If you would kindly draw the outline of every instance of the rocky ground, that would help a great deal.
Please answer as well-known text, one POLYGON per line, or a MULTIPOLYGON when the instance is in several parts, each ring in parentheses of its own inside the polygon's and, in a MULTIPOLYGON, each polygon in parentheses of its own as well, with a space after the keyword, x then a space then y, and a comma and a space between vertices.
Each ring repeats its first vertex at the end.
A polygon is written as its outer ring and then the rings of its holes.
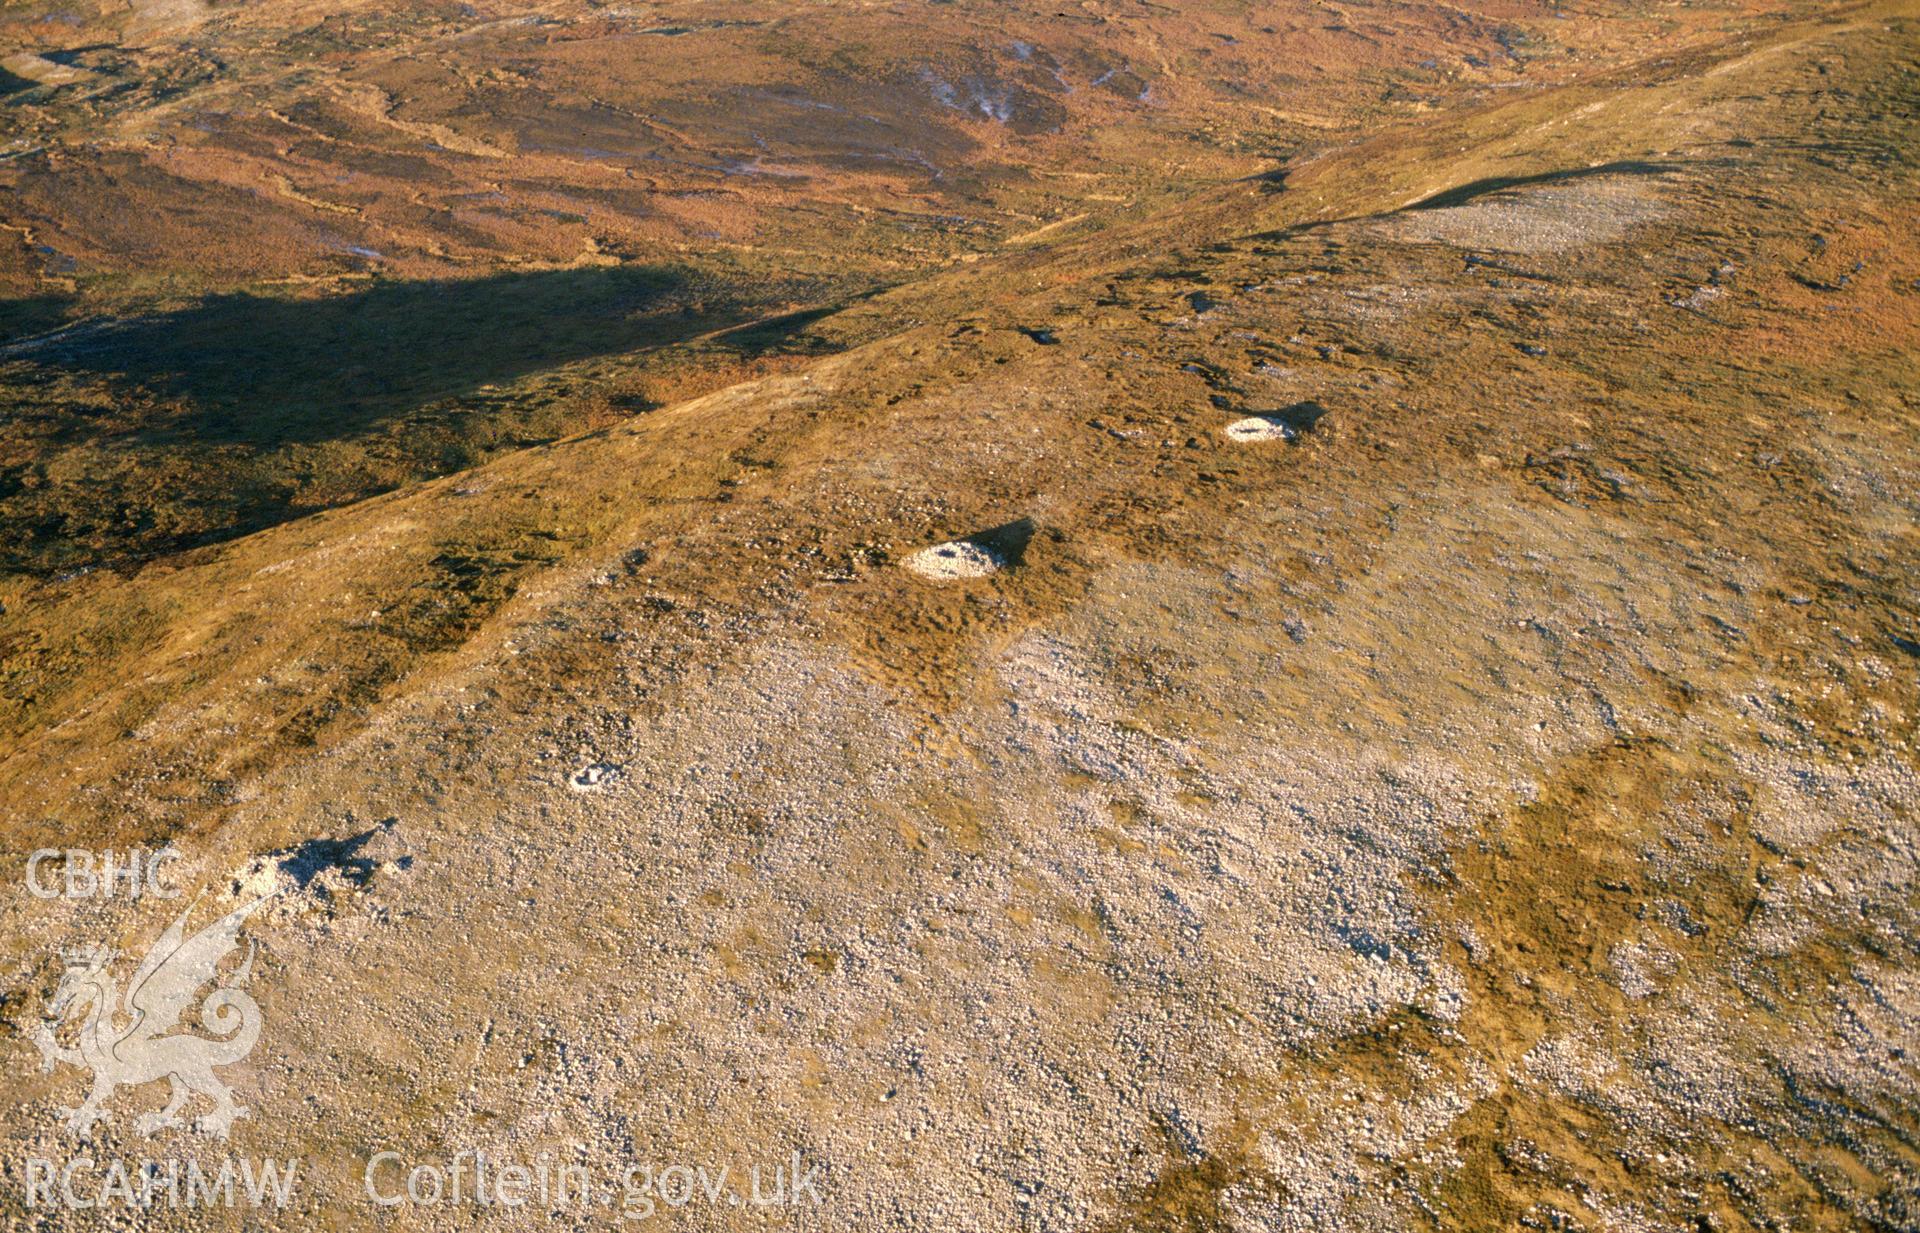
MULTIPOLYGON (((694 1201, 654 1220, 709 1229, 1910 1229, 1920 1222, 1920 853, 1914 834, 1920 274, 1920 13, 1885 3, 1778 10, 1288 9, 1254 69, 1198 71, 1200 53, 1248 56, 1264 9, 1078 8, 1103 20, 1048 54, 1073 91, 1045 89, 1037 36, 993 70, 959 68, 988 9, 902 6, 953 44, 913 71, 853 66, 842 83, 910 92, 976 140, 974 184, 915 188, 987 221, 978 238, 914 257, 880 222, 841 269, 804 235, 825 299, 754 283, 687 238, 700 280, 807 320, 753 373, 711 357, 724 322, 657 336, 631 309, 666 231, 591 264, 508 269, 514 238, 473 240, 483 294, 433 263, 446 217, 369 186, 346 242, 411 254, 379 277, 277 299, 256 283, 190 287, 86 233, 84 174, 134 154, 74 133, 153 131, 206 109, 33 77, 9 209, 89 271, 9 343, 7 446, 30 475, 7 497, 21 533, 0 586, 0 857, 16 872, 38 846, 175 846, 200 919, 276 891, 248 926, 262 1039, 225 1077, 251 1111, 227 1140, 132 1128, 163 1088, 127 1090, 85 1145, 96 1155, 296 1156, 309 1163, 288 1227, 604 1226, 615 1209, 370 1208, 361 1170, 373 1152, 575 1162, 817 1163, 821 1202, 776 1210, 694 1201), (394 333, 446 296, 472 318, 414 367, 410 333, 371 357, 382 402, 346 431, 316 431, 338 347, 279 362, 266 395, 199 363, 315 329, 394 333), (1285 126, 1298 146, 1279 167, 1196 132, 1256 108, 1233 83, 1346 45, 1338 26, 1373 48, 1297 89, 1339 127, 1285 126), (1163 55, 1166 111, 1107 116, 1091 82, 1131 39, 1163 55), (179 513, 192 476, 305 469, 308 496, 179 513), (1526 30, 1543 63, 1446 78, 1429 35, 1456 22, 1459 40, 1526 30), (1150 181, 1122 206, 1014 217, 1045 171, 1150 181), (486 396, 491 437, 417 448, 429 408, 486 396), (159 495, 115 529, 89 467, 159 495), (606 411, 645 372, 686 374, 688 396, 606 411), (1029 102, 967 114, 967 70, 1029 102), (1398 72, 1434 74, 1433 101, 1402 106, 1398 72)), ((517 174, 570 184, 508 105, 460 108, 499 74, 586 74, 622 40, 711 39, 812 65, 722 5, 523 16, 464 28, 327 19, 301 33, 352 66, 328 79, 238 56, 200 87, 325 128, 376 82, 388 141, 426 162, 513 156, 517 174)), ((140 952, 176 908, 29 897, 10 873, 0 904, 0 1061, 16 1096, 0 1117, 0 1210, 23 1227, 98 1227, 99 1214, 25 1210, 16 1162, 80 1150, 57 1115, 84 1093, 76 1070, 41 1073, 32 1038, 75 940, 140 952)), ((137 8, 108 53, 45 62, 104 75, 119 56, 147 73, 263 35, 245 8, 137 8)), ((790 188, 760 175, 730 226, 777 237, 790 188)), ((831 43, 894 18, 837 6, 782 28, 831 43)), ((872 184, 818 174, 807 209, 871 209, 872 184)), ((754 154, 686 126, 656 147, 754 154)), ((246 1215, 166 1212, 148 1226, 245 1224, 246 1215)), ((688 125, 739 116, 687 95, 688 125)), ((295 157, 261 147, 249 176, 295 157)))

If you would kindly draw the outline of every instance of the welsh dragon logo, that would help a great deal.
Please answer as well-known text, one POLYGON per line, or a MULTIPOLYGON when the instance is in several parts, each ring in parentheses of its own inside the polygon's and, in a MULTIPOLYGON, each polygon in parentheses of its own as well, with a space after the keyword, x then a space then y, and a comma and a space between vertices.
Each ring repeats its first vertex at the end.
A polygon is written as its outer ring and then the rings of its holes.
POLYGON ((68 1131, 81 1136, 106 1115, 106 1103, 119 1087, 136 1087, 167 1079, 172 1088, 165 1108, 140 1115, 133 1125, 143 1135, 185 1123, 180 1114, 195 1092, 212 1100, 214 1107, 197 1120, 196 1129, 226 1138, 234 1121, 248 1113, 214 1071, 244 1059, 260 1038, 261 1016, 257 1003, 238 986, 247 981, 253 956, 250 942, 245 960, 224 978, 215 970, 237 947, 241 923, 272 896, 264 897, 237 909, 189 938, 185 926, 198 897, 148 950, 133 974, 123 998, 109 970, 116 956, 111 950, 86 949, 65 952, 66 970, 34 1038, 48 1072, 59 1062, 93 1071, 92 1091, 78 1108, 65 1111, 68 1131), (209 983, 216 986, 200 1004, 200 1025, 222 1039, 173 1033, 197 992, 209 983), (65 1047, 55 1039, 54 1027, 76 1017, 81 1020, 76 1048, 65 1047))

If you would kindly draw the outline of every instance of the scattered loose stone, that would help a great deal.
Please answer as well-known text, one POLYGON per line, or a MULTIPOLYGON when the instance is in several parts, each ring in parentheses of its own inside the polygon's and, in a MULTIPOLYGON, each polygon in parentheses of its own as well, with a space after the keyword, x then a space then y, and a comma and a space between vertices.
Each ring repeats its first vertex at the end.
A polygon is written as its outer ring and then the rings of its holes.
POLYGON ((568 785, 572 790, 582 792, 594 790, 602 786, 617 774, 619 768, 609 763, 595 762, 587 765, 576 771, 568 780, 568 785))
POLYGON ((1726 291, 1720 286, 1708 284, 1700 286, 1687 296, 1671 298, 1668 302, 1675 307, 1698 312, 1724 297, 1726 291))

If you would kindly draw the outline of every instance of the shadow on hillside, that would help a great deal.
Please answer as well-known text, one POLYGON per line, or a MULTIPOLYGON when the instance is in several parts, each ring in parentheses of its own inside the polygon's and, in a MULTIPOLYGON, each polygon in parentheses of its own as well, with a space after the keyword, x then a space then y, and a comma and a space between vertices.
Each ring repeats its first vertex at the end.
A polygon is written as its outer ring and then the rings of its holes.
POLYGON ((1512 177, 1488 177, 1446 190, 1404 207, 1406 211, 1436 210, 1464 205, 1480 197, 1508 190, 1569 182, 1595 177, 1630 175, 1655 175, 1679 169, 1676 164, 1624 160, 1594 166, 1512 177))
POLYGON ((71 303, 70 297, 58 296, 39 296, 0 301, 0 355, 4 355, 7 345, 15 340, 50 331, 62 325, 68 314, 71 303))
POLYGON ((607 416, 652 405, 629 390, 553 381, 512 384, 578 361, 691 343, 689 363, 721 364, 832 346, 811 327, 832 309, 766 314, 789 305, 798 284, 730 283, 683 268, 626 266, 508 274, 462 281, 376 283, 352 294, 304 299, 227 293, 170 314, 75 320, 73 303, 51 298, 0 302, 0 421, 10 425, 0 451, 0 572, 47 576, 104 565, 127 568, 151 557, 224 540, 594 426, 607 416))
MULTIPOLYGON (((1656 175, 1680 169, 1677 164, 1623 160, 1610 163, 1520 176, 1487 177, 1445 190, 1410 204, 1375 215, 1356 215, 1310 220, 1252 234, 1244 238, 1251 241, 1277 241, 1371 218, 1383 218, 1402 213, 1445 209, 1465 205, 1485 196, 1511 190, 1574 182, 1588 178, 1633 175, 1656 175)), ((1285 172, 1279 172, 1254 179, 1278 176, 1283 185, 1285 172)))
POLYGON ((716 343, 750 355, 776 350, 819 314, 797 314, 748 327, 758 306, 684 270, 658 266, 622 266, 509 274, 469 280, 377 283, 362 292, 322 299, 275 298, 242 293, 216 296, 181 312, 91 325, 11 346, 7 358, 129 382, 177 406, 175 412, 142 425, 142 437, 269 446, 356 437, 393 415, 570 362, 674 343, 715 331, 734 330, 716 343))

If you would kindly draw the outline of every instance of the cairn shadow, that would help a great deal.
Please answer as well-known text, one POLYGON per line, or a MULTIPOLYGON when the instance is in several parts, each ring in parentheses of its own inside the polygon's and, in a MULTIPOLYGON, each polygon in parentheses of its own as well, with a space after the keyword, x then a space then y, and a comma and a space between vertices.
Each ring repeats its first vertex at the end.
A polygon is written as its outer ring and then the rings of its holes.
POLYGON ((1008 567, 1016 567, 1023 563, 1026 552, 1037 530, 1037 524, 1030 518, 1024 517, 966 536, 963 541, 986 549, 1008 567))

